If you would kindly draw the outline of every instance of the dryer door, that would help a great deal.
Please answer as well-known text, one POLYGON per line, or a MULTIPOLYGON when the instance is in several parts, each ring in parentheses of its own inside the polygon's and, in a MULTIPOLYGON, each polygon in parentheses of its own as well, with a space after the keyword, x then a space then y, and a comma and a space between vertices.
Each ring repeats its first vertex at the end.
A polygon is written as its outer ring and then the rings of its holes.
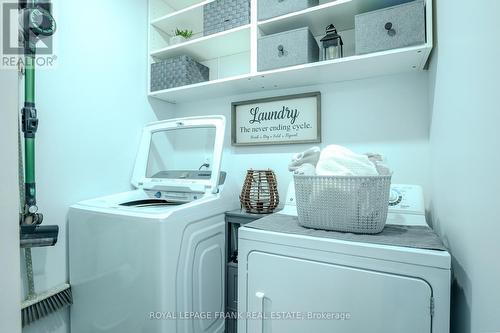
POLYGON ((431 288, 424 280, 397 275, 293 258, 257 252, 252 252, 248 258, 247 304, 250 317, 247 323, 248 333, 313 333, 330 333, 334 332, 349 333, 369 332, 374 333, 420 333, 431 332, 431 288))

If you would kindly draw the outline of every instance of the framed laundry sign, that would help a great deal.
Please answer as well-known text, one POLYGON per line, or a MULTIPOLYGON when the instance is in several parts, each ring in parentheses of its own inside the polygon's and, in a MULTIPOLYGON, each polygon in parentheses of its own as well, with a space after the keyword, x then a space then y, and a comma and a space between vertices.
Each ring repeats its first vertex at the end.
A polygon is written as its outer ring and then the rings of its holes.
POLYGON ((237 146, 309 143, 316 143, 321 142, 321 96, 320 92, 307 93, 237 102, 232 103, 232 144, 237 146))

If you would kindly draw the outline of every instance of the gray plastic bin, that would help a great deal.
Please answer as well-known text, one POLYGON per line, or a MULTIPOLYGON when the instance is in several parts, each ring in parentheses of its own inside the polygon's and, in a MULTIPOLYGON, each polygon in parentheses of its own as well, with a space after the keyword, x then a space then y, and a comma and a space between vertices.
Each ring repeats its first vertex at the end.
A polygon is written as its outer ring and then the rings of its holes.
POLYGON ((297 29, 262 37, 258 41, 258 70, 263 71, 313 62, 319 61, 319 47, 314 37, 307 26, 297 29))
POLYGON ((310 228, 345 232, 372 234, 381 232, 386 224, 391 180, 392 175, 382 176, 314 176, 294 175, 294 179, 298 219, 300 225, 310 228))
POLYGON ((423 44, 425 43, 425 7, 423 1, 414 1, 408 3, 358 15, 355 16, 355 34, 356 54, 363 54, 404 47, 423 44))
POLYGON ((170 58, 163 61, 151 64, 151 91, 155 91, 207 81, 209 80, 209 68, 197 62, 189 56, 178 56, 180 57, 170 58))
POLYGON ((258 0, 257 10, 258 14, 258 20, 261 21, 269 19, 275 17, 298 11, 302 10, 318 5, 319 1, 317 0, 258 0))

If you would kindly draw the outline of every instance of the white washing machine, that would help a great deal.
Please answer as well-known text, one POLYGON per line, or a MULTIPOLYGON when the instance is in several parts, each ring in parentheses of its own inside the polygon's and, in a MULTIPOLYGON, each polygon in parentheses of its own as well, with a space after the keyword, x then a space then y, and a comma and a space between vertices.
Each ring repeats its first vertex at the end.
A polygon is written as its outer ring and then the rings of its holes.
MULTIPOLYGON (((379 333, 449 333, 450 271, 450 254, 444 250, 424 249, 350 241, 315 236, 272 231, 252 228, 251 224, 239 229, 238 300, 238 309, 242 317, 238 322, 238 333, 329 333, 333 332, 352 333, 368 332, 379 333)), ((387 224, 414 226, 428 227, 425 218, 422 190, 419 186, 393 185, 391 189, 391 200, 387 224)), ((296 215, 293 186, 289 191, 284 210, 277 214, 296 215)))
POLYGON ((145 126, 132 178, 136 190, 81 202, 71 207, 69 214, 69 268, 74 301, 71 311, 71 333, 162 333, 166 332, 219 333, 225 331, 223 318, 194 316, 196 314, 224 312, 224 212, 238 207, 237 194, 225 184, 225 175, 220 169, 226 119, 220 116, 168 120, 145 126))

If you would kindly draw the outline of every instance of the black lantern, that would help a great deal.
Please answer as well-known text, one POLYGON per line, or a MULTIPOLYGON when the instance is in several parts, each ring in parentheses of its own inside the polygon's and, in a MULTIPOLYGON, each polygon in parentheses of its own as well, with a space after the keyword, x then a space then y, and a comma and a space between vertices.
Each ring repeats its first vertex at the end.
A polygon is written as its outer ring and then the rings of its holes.
POLYGON ((323 51, 323 60, 330 60, 344 57, 343 56, 343 42, 341 37, 338 33, 334 25, 330 23, 330 25, 326 27, 326 35, 321 39, 323 51))

